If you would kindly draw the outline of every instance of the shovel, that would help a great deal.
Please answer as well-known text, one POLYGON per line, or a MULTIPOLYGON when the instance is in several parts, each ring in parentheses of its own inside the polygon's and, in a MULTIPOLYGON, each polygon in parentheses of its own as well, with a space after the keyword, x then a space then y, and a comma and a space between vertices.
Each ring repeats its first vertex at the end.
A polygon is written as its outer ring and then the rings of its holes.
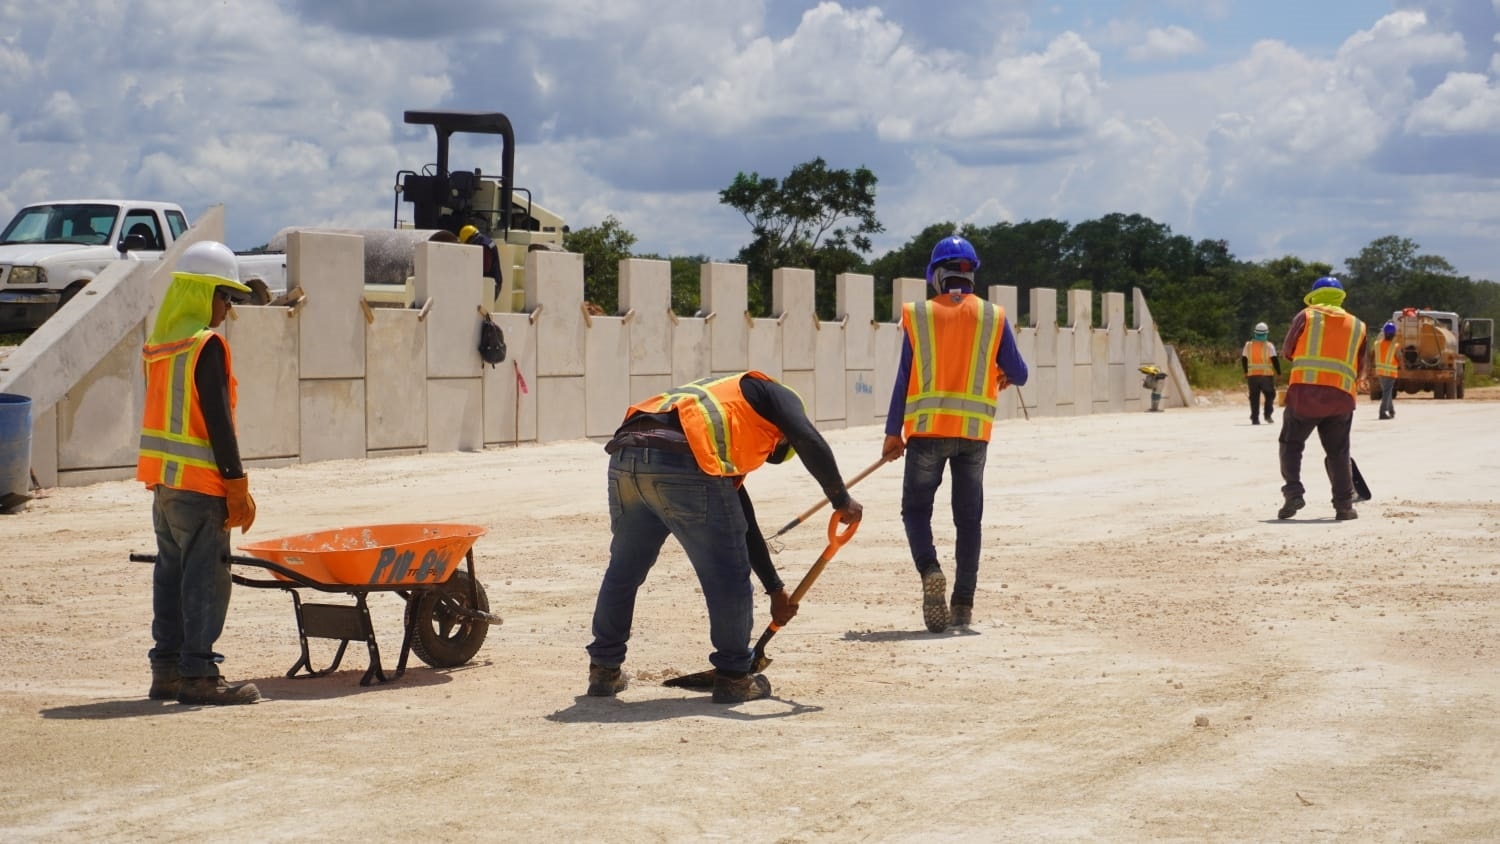
POLYGON ((1373 496, 1369 487, 1352 456, 1350 460, 1353 482, 1356 489, 1357 495, 1356 501, 1362 502, 1371 500, 1373 496))
MULTIPOLYGON (((828 499, 824 498, 770 536, 767 541, 775 540, 799 525, 814 514, 828 503, 828 499)), ((851 489, 858 483, 888 461, 886 458, 882 457, 847 482, 846 489, 851 489)), ((852 530, 848 532, 852 535, 852 530)))
MULTIPOLYGON (((830 519, 828 530, 828 544, 793 592, 790 599, 793 604, 798 604, 834 555, 854 534, 858 526, 858 522, 847 525, 844 530, 839 531, 840 517, 838 513, 833 513, 830 519)), ((664 686, 700 690, 712 689, 717 673, 711 669, 706 671, 670 678, 662 682, 664 686)), ((760 673, 773 661, 765 653, 766 644, 782 626, 773 620, 761 635, 754 648, 752 667, 752 673, 760 673)))

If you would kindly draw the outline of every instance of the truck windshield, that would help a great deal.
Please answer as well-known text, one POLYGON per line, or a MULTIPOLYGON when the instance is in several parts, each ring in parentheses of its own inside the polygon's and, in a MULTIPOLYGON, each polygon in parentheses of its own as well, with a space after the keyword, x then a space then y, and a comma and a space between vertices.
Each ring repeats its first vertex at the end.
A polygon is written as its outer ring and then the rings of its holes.
POLYGON ((119 209, 117 205, 99 204, 31 205, 22 209, 0 234, 0 243, 66 243, 92 245, 108 243, 119 209))

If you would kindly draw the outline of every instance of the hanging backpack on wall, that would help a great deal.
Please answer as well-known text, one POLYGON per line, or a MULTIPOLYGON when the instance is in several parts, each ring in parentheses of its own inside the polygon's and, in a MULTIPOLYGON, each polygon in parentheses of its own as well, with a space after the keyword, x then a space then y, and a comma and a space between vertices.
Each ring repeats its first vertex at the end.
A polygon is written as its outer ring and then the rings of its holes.
POLYGON ((506 345, 502 329, 485 313, 481 318, 481 327, 478 350, 483 361, 493 367, 506 359, 507 352, 506 345))

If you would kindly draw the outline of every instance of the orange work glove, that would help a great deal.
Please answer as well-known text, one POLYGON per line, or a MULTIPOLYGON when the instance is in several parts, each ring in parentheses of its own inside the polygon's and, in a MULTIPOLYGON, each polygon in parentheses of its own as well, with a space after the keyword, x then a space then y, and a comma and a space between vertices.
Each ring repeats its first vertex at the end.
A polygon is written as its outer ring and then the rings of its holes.
POLYGON ((242 534, 248 531, 256 517, 256 504, 249 491, 247 475, 236 479, 224 479, 228 517, 224 525, 226 530, 231 530, 235 527, 241 527, 242 534))
POLYGON ((796 616, 800 604, 793 603, 787 591, 783 588, 771 593, 771 614, 773 623, 779 627, 783 626, 796 616))

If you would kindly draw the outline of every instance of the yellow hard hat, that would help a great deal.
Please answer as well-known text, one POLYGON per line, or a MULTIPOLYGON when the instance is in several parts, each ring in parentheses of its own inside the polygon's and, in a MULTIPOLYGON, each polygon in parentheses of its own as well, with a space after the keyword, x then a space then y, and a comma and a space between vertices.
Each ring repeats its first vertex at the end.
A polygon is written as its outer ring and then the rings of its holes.
POLYGON ((458 231, 459 242, 466 243, 479 233, 474 225, 466 225, 458 231))

